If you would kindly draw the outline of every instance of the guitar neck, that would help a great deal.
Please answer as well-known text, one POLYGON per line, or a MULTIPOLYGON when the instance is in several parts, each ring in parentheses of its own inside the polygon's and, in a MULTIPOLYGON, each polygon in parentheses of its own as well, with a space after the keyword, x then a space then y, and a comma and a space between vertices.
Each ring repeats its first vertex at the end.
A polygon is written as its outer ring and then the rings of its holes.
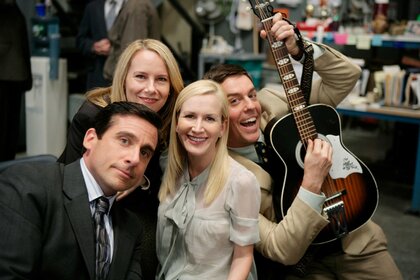
MULTIPOLYGON (((267 13, 261 12, 260 14, 261 22, 267 34, 267 39, 269 43, 270 49, 274 59, 276 67, 283 85, 288 103, 295 120, 302 142, 306 143, 307 139, 314 139, 318 136, 312 119, 310 113, 307 109, 307 105, 299 84, 298 80, 289 56, 286 45, 283 41, 277 41, 271 33, 272 21, 271 13, 268 17, 267 13)), ((260 4, 257 6, 263 6, 267 4, 260 4)))

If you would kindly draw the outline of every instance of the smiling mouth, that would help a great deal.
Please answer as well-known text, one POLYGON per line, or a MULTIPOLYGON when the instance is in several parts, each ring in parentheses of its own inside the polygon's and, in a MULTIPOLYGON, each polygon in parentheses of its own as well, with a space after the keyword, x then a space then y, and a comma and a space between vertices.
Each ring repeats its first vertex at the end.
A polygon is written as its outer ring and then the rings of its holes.
POLYGON ((257 118, 253 117, 251 118, 250 118, 245 121, 240 123, 242 126, 249 127, 256 125, 257 118))
POLYGON ((205 141, 207 139, 203 137, 196 137, 188 135, 188 139, 194 142, 200 142, 200 143, 205 141))
POLYGON ((157 102, 157 99, 145 97, 140 97, 140 100, 141 98, 144 102, 151 103, 157 102))

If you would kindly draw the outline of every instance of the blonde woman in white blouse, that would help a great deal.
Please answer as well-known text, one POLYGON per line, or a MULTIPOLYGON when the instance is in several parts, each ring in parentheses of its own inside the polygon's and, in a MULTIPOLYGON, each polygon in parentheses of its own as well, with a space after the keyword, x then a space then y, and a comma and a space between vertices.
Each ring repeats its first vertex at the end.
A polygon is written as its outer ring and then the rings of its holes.
POLYGON ((227 150, 228 122, 228 105, 226 95, 218 84, 209 80, 201 80, 191 84, 181 91, 175 105, 170 134, 168 163, 159 194, 160 205, 158 212, 157 243, 157 253, 160 264, 156 279, 256 279, 256 271, 253 259, 253 248, 255 243, 259 241, 258 216, 260 201, 260 190, 255 176, 241 165, 229 157, 227 150))

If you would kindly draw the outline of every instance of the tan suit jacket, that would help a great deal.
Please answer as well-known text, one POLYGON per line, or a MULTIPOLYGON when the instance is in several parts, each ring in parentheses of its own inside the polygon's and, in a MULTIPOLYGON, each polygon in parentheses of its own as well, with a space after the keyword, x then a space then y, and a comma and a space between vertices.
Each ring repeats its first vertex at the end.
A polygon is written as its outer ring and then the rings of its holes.
POLYGON ((109 80, 112 80, 117 62, 120 56, 129 44, 138 39, 143 39, 150 38, 160 40, 161 35, 160 28, 161 28, 160 19, 156 8, 151 0, 127 0, 121 9, 108 35, 111 42, 111 50, 109 56, 108 56, 104 66, 104 77, 109 80))
MULTIPOLYGON (((328 220, 322 215, 316 212, 299 198, 295 198, 284 219, 279 224, 275 223, 274 212, 272 205, 271 188, 272 180, 269 174, 256 164, 249 160, 231 151, 230 155, 254 173, 259 181, 261 186, 260 231, 261 240, 256 247, 264 256, 286 265, 291 265, 298 262, 314 239, 324 226, 328 224, 328 220)), ((354 87, 361 73, 361 68, 350 62, 348 58, 337 51, 325 45, 320 45, 325 51, 319 58, 315 59, 314 68, 321 78, 313 81, 310 99, 310 104, 321 103, 335 106, 339 104, 354 87)), ((370 221, 360 228, 342 239, 342 246, 345 253, 358 255, 370 253, 386 249, 386 239, 381 229, 374 222, 370 221)), ((258 98, 262 107, 261 129, 264 130, 268 122, 274 117, 285 115, 289 113, 289 109, 284 92, 278 92, 265 88, 258 92, 258 98)))

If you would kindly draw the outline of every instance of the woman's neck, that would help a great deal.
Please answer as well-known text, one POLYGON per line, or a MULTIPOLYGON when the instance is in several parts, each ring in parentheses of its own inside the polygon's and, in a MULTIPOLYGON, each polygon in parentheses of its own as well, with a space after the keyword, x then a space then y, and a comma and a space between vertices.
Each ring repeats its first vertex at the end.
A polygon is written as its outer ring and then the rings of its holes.
POLYGON ((190 180, 192 180, 203 172, 211 163, 213 159, 213 158, 208 159, 201 157, 188 156, 188 170, 190 178, 190 180))

